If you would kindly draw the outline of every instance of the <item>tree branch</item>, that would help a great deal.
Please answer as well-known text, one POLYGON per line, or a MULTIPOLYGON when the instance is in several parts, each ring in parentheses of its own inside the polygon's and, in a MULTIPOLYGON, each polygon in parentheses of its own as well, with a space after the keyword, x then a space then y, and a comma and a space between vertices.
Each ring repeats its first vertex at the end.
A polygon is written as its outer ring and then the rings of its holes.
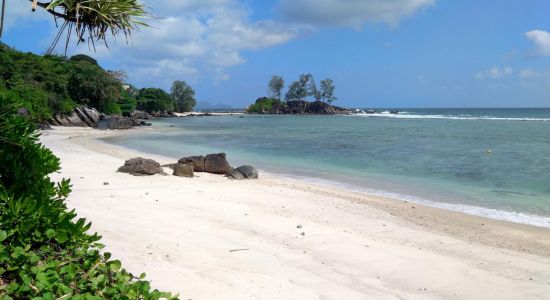
MULTIPOLYGON (((52 9, 47 9, 47 7, 52 3, 50 2, 46 3, 38 2, 34 2, 37 0, 28 0, 30 1, 37 6, 38 6, 45 9, 46 11, 56 17, 58 17, 68 21, 75 22, 77 21, 76 18, 71 18, 68 16, 64 14, 57 12, 52 9)), ((34 7, 33 6, 33 11, 35 11, 34 7)))

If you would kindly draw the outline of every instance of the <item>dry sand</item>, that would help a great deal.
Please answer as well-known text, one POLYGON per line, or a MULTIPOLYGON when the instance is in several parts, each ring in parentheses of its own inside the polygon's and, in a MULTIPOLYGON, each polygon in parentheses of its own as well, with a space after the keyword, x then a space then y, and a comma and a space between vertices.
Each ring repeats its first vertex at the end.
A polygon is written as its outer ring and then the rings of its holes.
MULTIPOLYGON (((93 223, 92 229, 101 234, 107 251, 123 261, 125 268, 137 275, 145 271, 154 288, 180 293, 181 299, 503 299, 550 299, 550 230, 471 216, 416 204, 282 179, 262 172, 261 179, 250 181, 232 181, 221 176, 199 173, 192 179, 167 176, 136 177, 115 172, 125 159, 141 155, 167 164, 174 159, 140 153, 100 142, 95 138, 107 135, 129 133, 96 131, 82 128, 56 128, 43 134, 41 141, 62 159, 62 171, 54 178, 70 177, 74 188, 67 204, 93 223)), ((182 156, 191 154, 182 149, 182 156)))

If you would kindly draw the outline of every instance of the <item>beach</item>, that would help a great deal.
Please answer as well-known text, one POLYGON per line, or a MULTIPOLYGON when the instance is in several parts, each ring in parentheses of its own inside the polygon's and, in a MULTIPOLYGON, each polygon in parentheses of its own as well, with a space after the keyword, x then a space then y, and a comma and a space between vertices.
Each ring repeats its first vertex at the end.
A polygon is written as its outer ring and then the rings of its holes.
POLYGON ((115 172, 126 160, 138 156, 155 159, 162 164, 175 162, 172 158, 147 154, 101 142, 98 138, 112 135, 129 134, 133 131, 97 131, 86 128, 56 128, 42 133, 41 142, 61 159, 62 170, 53 179, 70 178, 74 189, 67 201, 68 206, 93 223, 92 229, 102 235, 105 249, 123 262, 124 267, 137 275, 144 271, 154 288, 180 293, 181 299, 485 299, 543 299, 550 295, 550 229, 489 219, 337 188, 304 183, 261 172, 259 180, 233 181, 219 175, 197 173, 195 179, 156 175, 148 177, 138 177, 115 172))

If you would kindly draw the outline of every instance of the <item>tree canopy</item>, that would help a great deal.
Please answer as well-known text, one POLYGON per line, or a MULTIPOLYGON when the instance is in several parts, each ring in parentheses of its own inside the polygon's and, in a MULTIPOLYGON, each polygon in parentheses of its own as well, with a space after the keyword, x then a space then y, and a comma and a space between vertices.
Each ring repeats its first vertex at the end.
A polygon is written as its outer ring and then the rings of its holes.
MULTIPOLYGON (((325 101, 331 103, 337 99, 334 94, 335 88, 333 81, 330 79, 321 80, 320 85, 320 89, 318 88, 313 75, 308 73, 300 75, 298 80, 294 81, 291 83, 285 96, 285 101, 300 100, 304 100, 309 96, 318 101, 325 101)), ((269 85, 271 88, 271 80, 269 85)), ((281 76, 280 80, 283 80, 281 76)))
POLYGON ((187 112, 192 111, 196 104, 195 96, 195 92, 192 87, 188 85, 185 81, 180 81, 178 80, 173 82, 171 89, 171 95, 174 102, 174 110, 178 112, 187 112))
POLYGON ((284 80, 282 76, 273 75, 271 79, 268 84, 268 88, 270 93, 273 98, 280 100, 281 99, 282 91, 283 87, 284 89, 284 80))
POLYGON ((159 88, 144 88, 139 91, 137 99, 137 109, 148 112, 149 113, 163 111, 173 111, 173 104, 172 97, 167 93, 163 90, 159 88))

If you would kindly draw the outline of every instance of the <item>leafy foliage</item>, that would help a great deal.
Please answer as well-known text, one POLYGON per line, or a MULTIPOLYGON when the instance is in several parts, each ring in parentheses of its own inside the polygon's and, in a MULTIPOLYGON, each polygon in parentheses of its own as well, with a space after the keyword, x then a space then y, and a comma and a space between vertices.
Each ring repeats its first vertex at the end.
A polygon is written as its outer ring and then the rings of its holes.
POLYGON ((195 92, 192 87, 191 87, 184 81, 178 81, 173 82, 171 89, 171 95, 174 101, 174 107, 175 111, 180 112, 187 112, 192 111, 196 104, 195 96, 195 92))
POLYGON ((130 86, 128 89, 123 89, 121 93, 121 99, 119 103, 122 115, 126 116, 130 116, 132 112, 134 112, 136 108, 137 104, 137 101, 132 91, 130 86))
POLYGON ((121 110, 117 102, 121 97, 122 83, 114 76, 96 65, 84 60, 77 60, 72 63, 71 73, 68 82, 68 88, 71 98, 79 104, 83 104, 96 109, 107 114, 120 114, 121 110))
POLYGON ((172 97, 167 93, 163 90, 158 88, 145 88, 141 89, 137 98, 137 109, 145 111, 149 113, 163 111, 173 111, 173 104, 172 97))
POLYGON ((92 64, 97 65, 99 65, 98 64, 97 60, 87 55, 82 54, 78 54, 73 56, 70 58, 70 61, 86 61, 92 64))
POLYGON ((174 299, 172 295, 151 289, 149 283, 143 280, 144 274, 137 278, 122 268, 119 260, 112 260, 109 253, 101 253, 98 234, 89 234, 90 223, 83 219, 77 219, 74 210, 69 211, 64 201, 70 192, 70 182, 66 179, 56 184, 49 179, 47 175, 59 170, 59 159, 38 142, 38 135, 35 131, 34 125, 24 118, 15 114, 17 107, 12 100, 0 95, 0 299, 158 299, 163 298, 174 299))
POLYGON ((72 110, 75 104, 70 98, 67 87, 68 78, 71 66, 65 59, 55 56, 46 56, 42 57, 28 53, 22 53, 11 49, 0 44, 0 88, 3 94, 7 94, 6 90, 10 91, 10 97, 22 101, 23 106, 29 110, 35 119, 42 119, 50 117, 53 112, 66 113, 72 110))
POLYGON ((76 105, 87 105, 107 114, 120 114, 121 110, 118 103, 121 99, 122 84, 114 72, 108 72, 98 66, 94 59, 84 55, 78 55, 68 59, 57 56, 40 56, 29 53, 24 53, 13 50, 4 45, 0 45, 0 94, 6 95, 10 99, 17 100, 30 111, 32 118, 37 121, 47 119, 56 114, 69 114, 76 105))
POLYGON ((268 88, 272 98, 281 99, 282 91, 284 87, 284 80, 282 76, 273 75, 268 84, 268 88))
POLYGON ((66 33, 65 51, 73 33, 77 35, 77 43, 88 41, 95 49, 95 42, 103 42, 107 46, 107 36, 115 37, 121 34, 128 37, 133 30, 137 30, 141 26, 146 26, 148 25, 139 19, 145 17, 146 13, 143 5, 137 0, 56 0, 46 3, 39 2, 35 0, 31 0, 33 10, 38 6, 45 9, 56 18, 63 21, 58 33, 47 53, 51 53, 64 33, 66 33))
POLYGON ((278 106, 282 108, 286 105, 281 101, 281 100, 273 98, 262 97, 262 98, 257 99, 254 104, 250 105, 247 109, 248 114, 249 113, 264 113, 269 112, 273 110, 273 108, 278 106))
POLYGON ((321 81, 321 90, 320 92, 322 100, 329 102, 327 103, 331 103, 336 100, 337 100, 337 98, 334 94, 335 89, 335 85, 331 79, 326 79, 321 81))

